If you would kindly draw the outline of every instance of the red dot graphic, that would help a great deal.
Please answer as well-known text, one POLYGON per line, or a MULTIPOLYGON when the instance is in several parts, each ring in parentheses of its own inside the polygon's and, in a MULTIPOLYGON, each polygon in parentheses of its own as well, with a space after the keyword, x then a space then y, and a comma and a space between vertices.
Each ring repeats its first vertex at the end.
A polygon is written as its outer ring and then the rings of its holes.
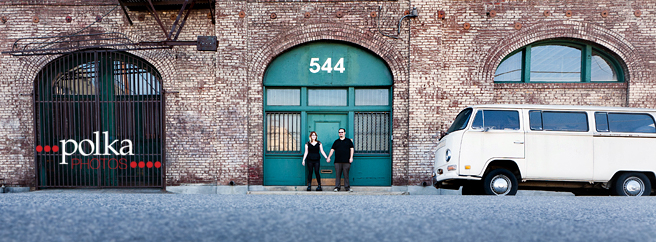
POLYGON ((58 152, 59 151, 59 147, 57 145, 53 145, 55 146, 52 146, 52 151, 54 152, 58 152))
POLYGON ((49 145, 47 145, 44 147, 44 151, 46 152, 50 152, 51 148, 49 145))
POLYGON ((150 161, 148 161, 146 165, 148 168, 152 168, 153 167, 153 163, 150 161))
POLYGON ((36 148, 37 153, 38 152, 42 152, 43 149, 42 146, 38 145, 36 148))
POLYGON ((132 168, 136 168, 137 166, 137 164, 134 160, 133 162, 132 160, 131 165, 132 168))
POLYGON ((145 164, 143 161, 140 161, 138 165, 139 165, 139 168, 144 168, 145 164))
POLYGON ((156 161, 154 165, 156 168, 160 168, 161 166, 161 162, 157 161, 156 161))

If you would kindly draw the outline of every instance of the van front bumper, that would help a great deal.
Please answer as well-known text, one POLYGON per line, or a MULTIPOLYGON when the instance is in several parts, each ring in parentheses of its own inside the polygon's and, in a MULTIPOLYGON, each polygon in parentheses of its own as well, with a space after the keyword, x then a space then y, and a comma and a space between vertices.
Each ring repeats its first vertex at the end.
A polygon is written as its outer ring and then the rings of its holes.
POLYGON ((450 189, 455 190, 459 189, 462 185, 471 181, 480 181, 481 177, 468 176, 464 176, 458 175, 456 171, 450 172, 442 172, 442 174, 438 174, 440 169, 436 169, 432 174, 432 178, 433 186, 437 189, 450 189))

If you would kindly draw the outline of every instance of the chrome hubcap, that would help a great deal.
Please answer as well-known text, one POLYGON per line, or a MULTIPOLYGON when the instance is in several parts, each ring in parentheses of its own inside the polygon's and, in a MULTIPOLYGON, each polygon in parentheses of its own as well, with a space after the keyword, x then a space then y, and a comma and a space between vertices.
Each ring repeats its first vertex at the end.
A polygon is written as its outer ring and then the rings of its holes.
POLYGON ((643 182, 640 178, 631 176, 633 177, 631 177, 627 178, 624 182, 623 186, 625 194, 629 196, 640 196, 644 193, 645 187, 643 182))
POLYGON ((507 176, 503 175, 496 175, 496 176, 492 178, 490 185, 491 190, 497 195, 506 195, 511 189, 511 184, 510 180, 507 176))

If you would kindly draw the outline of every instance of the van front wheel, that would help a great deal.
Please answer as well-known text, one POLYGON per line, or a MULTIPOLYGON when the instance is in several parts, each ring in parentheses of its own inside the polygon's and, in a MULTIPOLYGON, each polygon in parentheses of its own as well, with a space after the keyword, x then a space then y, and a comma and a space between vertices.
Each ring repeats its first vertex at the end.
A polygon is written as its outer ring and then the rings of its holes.
POLYGON ((620 175, 616 181, 612 190, 613 195, 622 196, 649 196, 651 191, 651 186, 650 181, 647 176, 641 173, 625 173, 620 175))
POLYGON ((513 173, 505 169, 495 169, 490 172, 485 176, 483 184, 483 189, 486 195, 492 195, 503 196, 508 195, 516 195, 518 188, 518 181, 513 173))

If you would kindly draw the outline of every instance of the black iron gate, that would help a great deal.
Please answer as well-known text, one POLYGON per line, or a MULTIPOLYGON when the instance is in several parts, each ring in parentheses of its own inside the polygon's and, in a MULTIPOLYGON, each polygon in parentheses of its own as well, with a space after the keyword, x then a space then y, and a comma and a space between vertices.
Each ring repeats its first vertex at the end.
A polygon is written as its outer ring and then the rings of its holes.
POLYGON ((34 112, 36 178, 38 188, 59 187, 164 187, 165 171, 165 158, 164 91, 159 73, 153 66, 138 57, 122 52, 106 50, 92 50, 78 52, 63 56, 51 62, 37 75, 34 88, 34 112))

